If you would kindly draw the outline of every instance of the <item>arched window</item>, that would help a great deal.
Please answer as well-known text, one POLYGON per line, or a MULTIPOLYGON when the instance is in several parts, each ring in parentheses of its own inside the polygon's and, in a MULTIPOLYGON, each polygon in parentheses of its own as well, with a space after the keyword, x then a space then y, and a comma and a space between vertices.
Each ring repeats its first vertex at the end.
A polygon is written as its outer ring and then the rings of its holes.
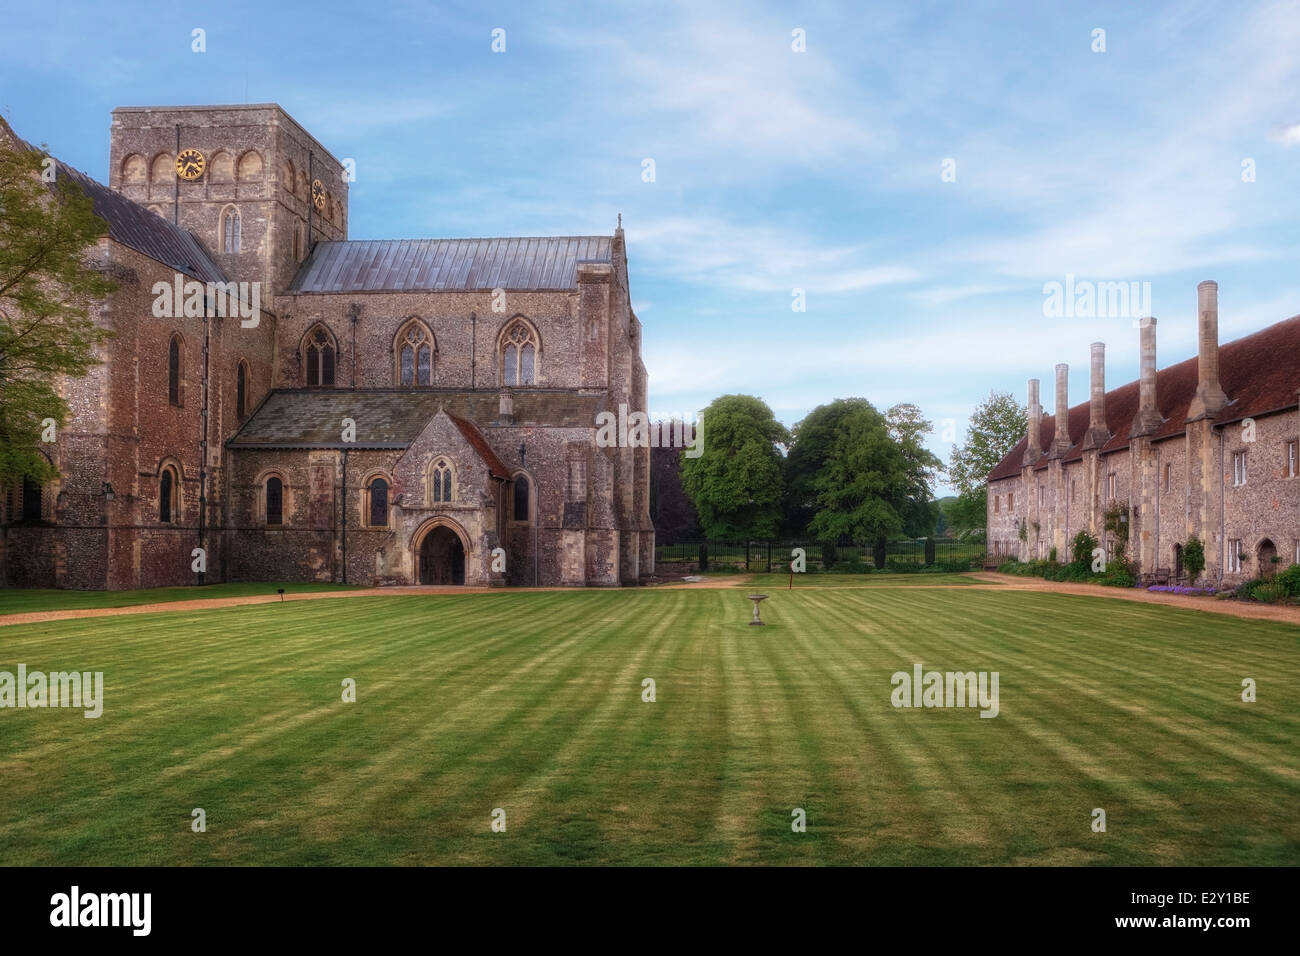
POLYGON ((536 333, 530 325, 520 319, 515 319, 503 332, 500 342, 502 355, 502 382, 506 385, 532 385, 536 383, 539 345, 536 333))
POLYGON ((513 521, 526 522, 530 520, 530 483, 526 475, 518 474, 514 480, 513 521))
POLYGON ((305 351, 306 385, 311 386, 331 386, 335 384, 335 348, 332 336, 323 326, 316 326, 305 339, 305 351))
POLYGON ((444 458, 439 458, 433 462, 430 471, 430 495, 432 503, 446 503, 454 500, 454 474, 450 462, 444 458))
POLYGON ((374 527, 388 527, 389 491, 389 484, 383 477, 376 477, 369 484, 369 526, 374 527))
POLYGON ((169 341, 168 364, 168 391, 169 403, 174 406, 181 406, 183 397, 182 384, 182 349, 180 335, 173 335, 169 341))
POLYGON ((240 361, 237 366, 236 379, 236 412, 238 421, 242 421, 247 416, 248 406, 249 370, 246 362, 240 361))
POLYGON ((179 510, 179 484, 174 468, 167 466, 161 471, 159 481, 159 523, 171 523, 177 519, 179 510))
POLYGON ((293 255, 295 262, 301 262, 303 255, 303 226, 301 222, 295 223, 293 239, 293 255))
POLYGON ((281 525, 283 521, 283 483, 281 478, 273 475, 267 478, 265 486, 265 512, 267 525, 281 525))
POLYGON ((221 224, 221 248, 226 253, 237 253, 241 251, 241 226, 240 213, 231 205, 223 210, 221 224))
POLYGON ((432 384, 433 363, 436 345, 432 334, 422 322, 412 319, 405 324, 399 331, 395 341, 395 349, 397 357, 397 383, 404 386, 432 384))

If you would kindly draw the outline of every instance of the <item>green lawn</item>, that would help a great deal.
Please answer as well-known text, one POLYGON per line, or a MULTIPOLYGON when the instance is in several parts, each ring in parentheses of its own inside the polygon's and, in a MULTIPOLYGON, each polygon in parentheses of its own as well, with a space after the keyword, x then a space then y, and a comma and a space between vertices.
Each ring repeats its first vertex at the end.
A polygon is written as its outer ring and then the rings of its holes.
POLYGON ((838 588, 940 586, 962 586, 983 583, 966 574, 933 572, 921 573, 894 573, 876 572, 860 574, 815 573, 791 574, 787 573, 755 574, 751 579, 738 579, 735 585, 751 589, 783 590, 805 588, 838 588))
POLYGON ((629 864, 1300 864, 1299 642, 1296 628, 1153 605, 1044 593, 873 587, 857 589, 774 591, 762 609, 767 628, 747 627, 751 604, 736 589, 522 592, 456 596, 378 596, 54 622, 0 629, 0 670, 103 670, 106 708, 97 721, 70 710, 0 710, 0 864, 629 864), (917 662, 938 670, 998 670, 1001 714, 982 720, 974 709, 894 709, 890 675, 917 662), (1239 700, 1244 677, 1258 680, 1258 703, 1239 700), (194 807, 206 809, 208 833, 190 832, 194 807), (357 680, 357 703, 340 701, 342 679, 357 680), (807 811, 807 833, 791 832, 792 809, 807 811), (507 832, 490 832, 492 809, 505 809, 507 832), (1096 806, 1108 813, 1106 834, 1090 829, 1096 806), (643 703, 641 681, 656 680, 657 701, 643 703))
POLYGON ((349 589, 354 586, 326 583, 280 582, 243 582, 187 587, 172 587, 119 591, 85 591, 58 589, 28 589, 8 588, 0 589, 0 615, 43 611, 111 608, 202 599, 237 597, 252 595, 275 595, 278 588, 285 588, 286 594, 349 589))

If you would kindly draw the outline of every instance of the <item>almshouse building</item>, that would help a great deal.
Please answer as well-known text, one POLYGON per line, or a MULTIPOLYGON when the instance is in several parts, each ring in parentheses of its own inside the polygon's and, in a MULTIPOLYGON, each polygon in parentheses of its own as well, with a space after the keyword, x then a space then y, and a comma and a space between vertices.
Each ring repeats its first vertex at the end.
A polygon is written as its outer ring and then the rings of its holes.
POLYGON ((1221 346, 1218 340, 1218 286, 1210 280, 1198 285, 1198 356, 1157 371, 1155 318, 1140 321, 1140 380, 1106 391, 1103 342, 1091 345, 1090 401, 1069 407, 1067 364, 1056 365, 1056 416, 1043 418, 1037 379, 1028 381, 1029 432, 988 476, 988 526, 989 552, 1022 560, 1070 556, 1070 542, 1080 529, 1094 534, 1110 559, 1124 532, 1106 529, 1108 512, 1127 528, 1126 553, 1143 576, 1178 579, 1183 575, 1183 549, 1193 535, 1204 544, 1206 566, 1202 580, 1232 584, 1273 572, 1300 559, 1300 315, 1221 346), (1058 428, 1058 417, 1064 409, 1065 428, 1058 428))
POLYGON ((597 415, 608 409, 646 409, 647 375, 641 356, 641 325, 631 307, 623 229, 610 236, 349 241, 346 167, 277 105, 243 106, 123 108, 113 112, 109 188, 61 164, 92 198, 109 231, 92 255, 119 287, 95 312, 96 320, 114 332, 88 377, 59 382, 72 416, 46 451, 61 475, 47 487, 10 488, 0 499, 0 576, 14 585, 119 589, 218 581, 290 579, 373 583, 631 585, 654 573, 654 533, 649 514, 649 447, 597 447, 597 415), (214 314, 213 292, 240 283, 240 313, 214 314), (189 310, 160 290, 201 288, 205 307, 189 310), (195 571, 199 548, 207 570, 195 571))

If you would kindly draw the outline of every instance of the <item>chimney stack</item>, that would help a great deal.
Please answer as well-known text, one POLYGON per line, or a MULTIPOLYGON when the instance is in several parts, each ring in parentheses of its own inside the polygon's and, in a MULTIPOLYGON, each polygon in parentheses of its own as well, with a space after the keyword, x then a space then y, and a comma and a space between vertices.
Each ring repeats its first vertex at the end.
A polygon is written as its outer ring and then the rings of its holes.
POLYGON ((1091 343, 1090 401, 1089 428, 1082 444, 1084 450, 1100 449, 1111 437, 1106 423, 1105 404, 1105 345, 1101 342, 1091 343))
POLYGON ((1024 466, 1034 466, 1042 455, 1040 434, 1041 430, 1041 408, 1039 404, 1039 380, 1031 378, 1028 382, 1028 419, 1027 446, 1023 461, 1024 466))
POLYGON ((1130 433, 1130 438, 1154 434, 1163 424, 1164 420, 1158 409, 1156 385, 1157 368, 1156 345, 1157 318, 1153 316, 1140 319, 1140 361, 1139 404, 1130 433))
POLYGON ((1189 408, 1188 419, 1193 420, 1205 417, 1214 418, 1229 401, 1219 382, 1218 305, 1218 283, 1207 279, 1197 286, 1199 322, 1198 386, 1189 408))
POLYGON ((1056 376, 1056 401, 1054 413, 1055 429, 1050 455, 1053 459, 1063 457, 1071 447, 1069 431, 1068 375, 1069 369, 1068 364, 1062 363, 1055 366, 1056 376))

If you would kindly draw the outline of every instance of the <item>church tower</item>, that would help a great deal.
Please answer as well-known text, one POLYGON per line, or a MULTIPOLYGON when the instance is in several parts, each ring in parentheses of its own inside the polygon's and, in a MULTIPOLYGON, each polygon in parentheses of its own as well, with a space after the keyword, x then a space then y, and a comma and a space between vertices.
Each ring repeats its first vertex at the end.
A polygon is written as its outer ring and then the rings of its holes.
POLYGON ((344 166, 278 105, 254 105, 198 107, 130 107, 114 109, 111 136, 110 187, 196 235, 231 280, 262 282, 261 306, 274 311, 275 295, 285 290, 315 241, 347 239, 348 184, 344 166))

